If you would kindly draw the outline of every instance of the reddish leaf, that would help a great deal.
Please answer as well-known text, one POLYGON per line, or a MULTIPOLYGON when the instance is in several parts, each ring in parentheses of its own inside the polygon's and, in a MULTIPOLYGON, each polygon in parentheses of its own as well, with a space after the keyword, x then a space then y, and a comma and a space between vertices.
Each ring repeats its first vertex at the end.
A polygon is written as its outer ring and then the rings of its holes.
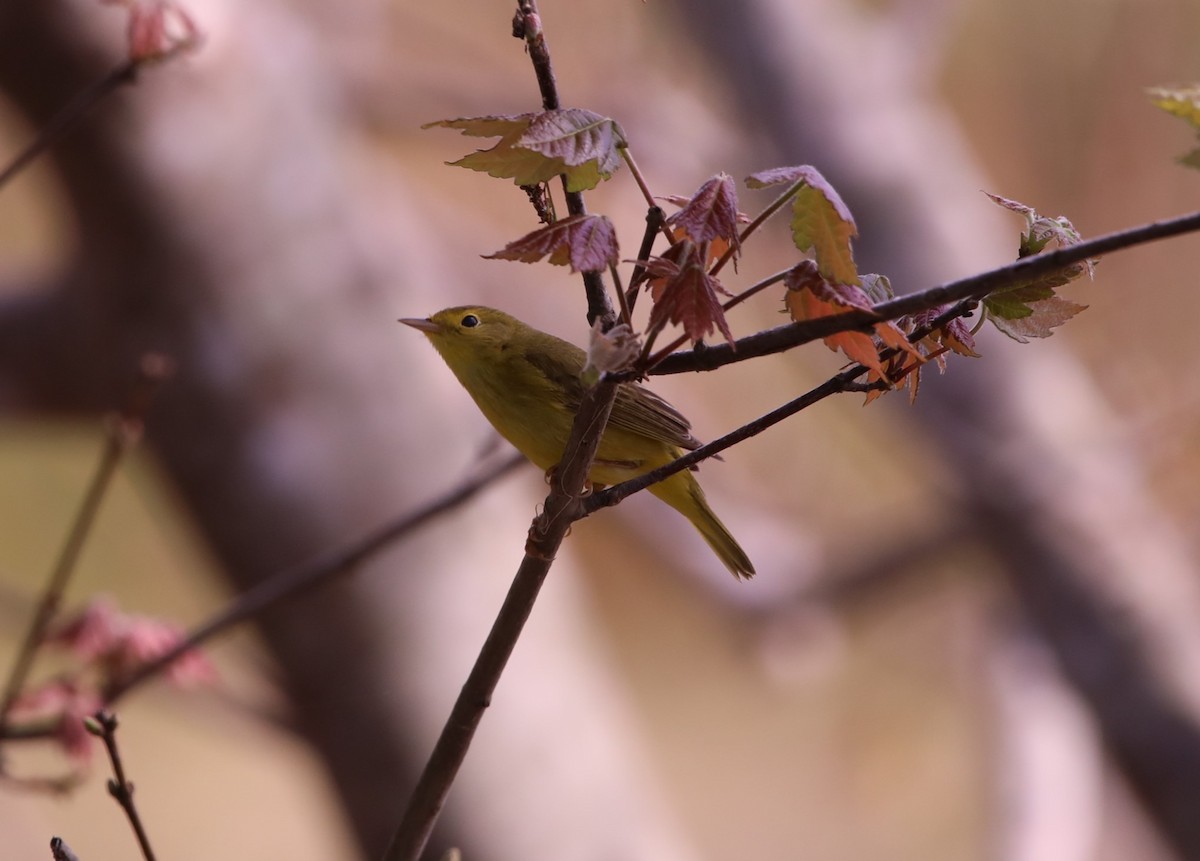
POLYGON ((864 310, 873 310, 873 304, 866 292, 858 285, 839 283, 828 279, 819 269, 818 264, 810 260, 804 260, 792 268, 785 277, 784 284, 791 291, 810 291, 818 298, 837 307, 829 313, 836 313, 853 308, 864 310))
POLYGON ((601 271, 618 262, 619 254, 614 227, 607 217, 600 215, 579 215, 565 218, 534 231, 510 243, 502 250, 484 257, 488 259, 502 259, 532 263, 548 256, 550 264, 570 266, 572 271, 601 271))
MULTIPOLYGON (((962 317, 957 317, 930 333, 921 342, 928 352, 935 352, 944 347, 957 354, 974 358, 979 357, 975 350, 975 341, 970 329, 962 317)), ((941 305, 913 315, 909 318, 913 329, 923 329, 929 326, 951 306, 941 305)), ((938 356, 939 367, 944 367, 944 360, 938 356)))
POLYGON ((705 249, 684 240, 670 247, 663 257, 652 258, 646 266, 651 275, 651 289, 655 302, 649 322, 650 329, 667 322, 680 325, 693 342, 700 342, 717 328, 731 345, 734 341, 717 293, 726 292, 717 279, 707 273, 705 249))
POLYGON ((731 245, 738 247, 739 227, 739 217, 735 184, 733 178, 724 173, 719 173, 705 182, 690 199, 683 203, 682 208, 667 219, 667 225, 679 229, 695 244, 719 240, 727 247, 731 245))
POLYGON ((975 341, 971 329, 963 318, 959 317, 952 320, 941 329, 941 342, 953 352, 967 357, 978 358, 979 354, 975 350, 975 341))
MULTIPOLYGON (((872 311, 872 303, 863 289, 857 286, 831 282, 822 276, 814 262, 806 260, 794 267, 785 278, 784 283, 788 290, 785 297, 785 306, 794 322, 838 314, 853 309, 872 311)), ((887 320, 873 324, 873 335, 858 331, 841 332, 824 338, 825 344, 832 350, 841 350, 848 358, 884 375, 884 368, 880 356, 882 349, 895 348, 923 362, 921 354, 908 340, 904 332, 887 320)))
POLYGON ((776 168, 752 174, 746 181, 748 188, 763 188, 771 185, 801 181, 820 192, 827 198, 841 220, 849 223, 853 228, 853 235, 857 236, 857 231, 852 214, 836 190, 815 167, 807 165, 776 168))
MULTIPOLYGON (((790 270, 784 281, 786 287, 785 306, 794 321, 809 320, 841 313, 852 308, 869 310, 871 306, 864 293, 857 287, 830 284, 819 272, 814 261, 805 260, 790 270)), ((825 345, 835 351, 840 349, 848 358, 865 366, 882 372, 878 351, 871 336, 863 332, 847 331, 823 338, 825 345)))
POLYGON ((567 108, 542 112, 532 121, 520 139, 517 145, 556 159, 571 167, 578 167, 593 161, 602 175, 609 176, 618 167, 621 158, 619 150, 627 145, 623 131, 616 121, 585 109, 567 108))
MULTIPOLYGON (((854 308, 862 310, 873 310, 873 304, 865 292, 857 285, 840 283, 828 280, 818 273, 817 277, 806 284, 807 288, 820 298, 837 306, 839 311, 854 308)), ((803 261, 808 264, 812 261, 803 261)))

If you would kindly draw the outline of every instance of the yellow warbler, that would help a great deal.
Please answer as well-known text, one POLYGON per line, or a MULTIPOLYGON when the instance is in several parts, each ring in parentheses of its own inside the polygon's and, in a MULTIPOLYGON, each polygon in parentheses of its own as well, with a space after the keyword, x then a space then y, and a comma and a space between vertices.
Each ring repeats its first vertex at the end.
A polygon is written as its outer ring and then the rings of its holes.
MULTIPOLYGON (((548 471, 559 463, 585 388, 579 377, 587 361, 583 349, 531 327, 505 313, 481 305, 447 308, 425 319, 406 318, 400 321, 423 332, 493 426, 534 464, 548 471)), ((691 435, 689 422, 667 402, 639 384, 620 384, 611 414, 588 479, 594 484, 612 485, 660 467, 701 444, 691 435)), ((693 472, 685 470, 649 487, 649 491, 687 517, 735 577, 751 577, 755 571, 744 551, 711 510, 693 472)))

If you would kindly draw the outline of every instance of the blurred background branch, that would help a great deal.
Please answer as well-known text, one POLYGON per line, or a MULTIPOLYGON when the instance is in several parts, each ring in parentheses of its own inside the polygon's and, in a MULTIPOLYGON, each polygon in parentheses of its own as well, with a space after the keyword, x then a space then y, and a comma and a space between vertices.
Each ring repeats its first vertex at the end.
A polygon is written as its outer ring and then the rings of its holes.
MULTIPOLYGON (((989 335, 977 360, 926 380, 917 407, 824 405, 733 451, 703 476, 762 573, 749 587, 728 582, 687 530, 632 499, 574 529, 434 840, 475 858, 983 857, 1191 857, 1196 837, 1180 811, 1195 808, 1197 593, 1194 558, 1196 397, 1176 369, 1189 366, 1192 239, 1107 258, 1087 299, 1093 307, 1052 340, 1016 349, 989 335)), ((208 36, 199 54, 140 77, 0 196, 0 408, 5 409, 6 579, 23 595, 40 524, 73 507, 81 483, 55 477, 70 445, 58 428, 110 409, 146 349, 174 355, 180 369, 147 422, 150 457, 139 459, 81 568, 78 601, 99 587, 200 620, 226 597, 195 572, 219 571, 229 592, 337 546, 423 499, 471 462, 485 429, 427 346, 396 333, 395 319, 470 300, 507 308, 538 327, 583 342, 584 306, 556 273, 478 259, 534 225, 522 192, 439 166, 453 154, 416 127, 435 118, 527 111, 538 99, 504 9, 466 1, 437 6, 208 1, 191 11, 208 36)), ((1187 143, 1147 106, 1140 88, 1186 76, 1199 24, 1187 3, 996 4, 679 1, 673 4, 542 3, 564 100, 619 118, 656 190, 687 191, 720 168, 738 177, 776 163, 814 163, 840 191, 859 221, 858 263, 908 292, 1011 260, 1017 229, 976 191, 981 187, 1069 216, 1088 235, 1194 208, 1188 177, 1170 161, 1187 143)), ((531 469, 340 584, 261 619, 262 648, 241 638, 222 654, 230 684, 269 699, 277 682, 296 730, 316 754, 319 769, 253 720, 140 694, 122 708, 123 750, 167 749, 154 803, 229 825, 200 837, 149 811, 164 858, 255 853, 258 833, 298 843, 270 850, 293 858, 378 857, 395 812, 498 606, 541 485, 531 469)), ((79 0, 0 5, 0 142, 13 153, 78 91, 117 62, 121 16, 79 0)), ((813 349, 701 375, 655 379, 710 439, 829 377, 837 361, 813 349)), ((39 852, 64 810, 14 796, 2 806, 6 832, 39 852)), ((614 219, 629 248, 643 228, 644 202, 621 173, 588 203, 614 219)), ((749 302, 732 321, 739 335, 779 323, 772 300, 749 302)), ((782 234, 776 259, 741 273, 747 284, 789 263, 782 234)), ((104 853, 73 836, 82 858, 104 853)), ((86 829, 104 835, 107 807, 86 829)))

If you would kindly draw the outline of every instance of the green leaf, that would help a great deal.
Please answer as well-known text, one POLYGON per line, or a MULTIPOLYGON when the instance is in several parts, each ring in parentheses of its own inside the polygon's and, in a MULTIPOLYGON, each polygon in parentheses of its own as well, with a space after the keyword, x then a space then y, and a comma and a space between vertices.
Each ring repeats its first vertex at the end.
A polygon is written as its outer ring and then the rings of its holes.
POLYGON ((989 308, 989 318, 995 327, 1009 337, 1021 343, 1026 343, 1032 338, 1046 338, 1052 334, 1052 330, 1066 322, 1087 307, 1059 297, 1053 297, 1028 304, 1028 313, 1016 318, 1008 318, 993 316, 989 308))
MULTIPOLYGON (((1053 329, 1088 307, 1060 298, 1055 291, 1086 273, 1092 276, 1096 260, 1087 260, 1082 263, 1063 267, 1035 280, 993 293, 983 299, 982 304, 988 319, 1005 334, 1023 343, 1034 337, 1040 338, 1049 337, 1053 329)), ((1053 218, 1040 215, 1034 208, 1018 202, 985 192, 997 204, 1024 216, 1028 228, 1019 241, 1018 257, 1023 258, 1042 252, 1049 246, 1068 247, 1081 241, 1080 234, 1069 220, 1062 216, 1053 218)))
POLYGON ((805 252, 812 251, 821 275, 830 281, 854 285, 860 284, 850 241, 859 234, 852 214, 838 193, 816 168, 806 165, 768 169, 752 175, 746 181, 749 188, 762 188, 770 185, 792 182, 802 183, 795 194, 791 224, 793 240, 798 249, 805 252))
POLYGON ((995 319, 1014 320, 1030 316, 1033 312, 1029 303, 1050 299, 1055 295, 1052 287, 1037 285, 1025 285, 1018 287, 996 292, 984 298, 982 303, 987 312, 995 319))
POLYGON ((893 299, 895 295, 889 279, 884 275, 873 273, 860 275, 861 286, 872 303, 877 304, 893 299))
POLYGON ((844 217, 840 209, 844 207, 839 198, 831 199, 825 191, 807 184, 797 192, 793 206, 792 233, 795 244, 802 251, 812 250, 821 274, 831 281, 854 285, 860 282, 852 254, 851 239, 858 234, 853 220, 844 217))
POLYGON ((627 145, 623 131, 615 121, 583 109, 569 108, 528 114, 455 119, 428 123, 422 128, 439 127, 457 129, 468 135, 484 137, 499 136, 500 140, 490 149, 476 151, 450 164, 487 173, 493 177, 513 179, 516 185, 536 185, 560 175, 564 176, 569 191, 589 190, 611 176, 620 164, 620 150, 627 145))
POLYGON ((1193 85, 1188 87, 1178 88, 1168 88, 1156 87, 1147 89, 1153 104, 1169 113, 1186 121, 1195 128, 1200 129, 1200 85, 1193 85))
POLYGON ((514 146, 520 135, 514 133, 506 136, 491 149, 477 151, 449 164, 487 173, 495 178, 512 179, 516 185, 527 186, 543 183, 565 172, 565 168, 558 160, 546 159, 543 155, 514 146))
POLYGON ((537 115, 535 112, 516 115, 499 115, 436 121, 424 124, 420 128, 425 129, 438 127, 460 130, 464 135, 479 137, 489 137, 506 136, 513 132, 523 132, 537 115))

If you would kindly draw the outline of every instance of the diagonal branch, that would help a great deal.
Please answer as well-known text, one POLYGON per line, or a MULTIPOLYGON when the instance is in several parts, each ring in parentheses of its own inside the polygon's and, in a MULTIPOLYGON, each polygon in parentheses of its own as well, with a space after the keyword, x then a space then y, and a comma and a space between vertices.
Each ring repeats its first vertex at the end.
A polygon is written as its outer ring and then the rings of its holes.
POLYGON ((991 293, 1048 275, 1064 268, 1104 254, 1157 240, 1200 230, 1200 211, 1106 234, 1066 247, 1054 249, 1021 259, 1001 267, 915 293, 908 294, 878 305, 871 311, 854 311, 781 326, 739 339, 736 343, 708 346, 704 349, 673 353, 647 372, 652 375, 714 370, 728 364, 780 352, 836 333, 865 328, 876 322, 893 319, 965 299, 979 299, 991 293))
POLYGON ((522 456, 514 454, 468 478, 446 493, 432 500, 414 512, 385 525, 353 545, 269 577, 236 598, 222 611, 203 624, 169 650, 109 687, 105 694, 105 702, 110 704, 158 674, 185 654, 235 625, 254 617, 286 600, 298 597, 356 568, 403 537, 417 530, 438 516, 459 506, 525 461, 522 456))
POLYGON ((588 497, 583 504, 585 515, 617 504, 627 497, 721 452, 757 434, 832 395, 852 391, 862 391, 869 387, 853 382, 869 370, 863 366, 856 365, 795 399, 719 438, 697 448, 669 463, 588 497))
MULTIPOLYGON (((719 438, 701 446, 658 468, 594 494, 585 501, 583 507, 586 516, 602 508, 616 505, 627 497, 716 455, 725 450, 768 429, 778 423, 832 395, 854 391, 868 391, 878 388, 886 388, 887 384, 882 381, 865 384, 856 383, 857 378, 868 372, 868 368, 860 364, 855 364, 814 389, 719 438)), ((963 300, 945 311, 927 325, 919 328, 908 336, 910 342, 916 343, 954 319, 968 315, 976 306, 975 300, 963 300)), ((891 358, 898 352, 894 347, 883 352, 881 359, 891 358)))
POLYGON ((108 753, 114 777, 108 781, 108 791, 125 813, 133 830, 145 861, 155 861, 155 855, 150 845, 148 835, 134 800, 134 785, 127 777, 116 740, 117 718, 113 714, 100 710, 85 722, 89 732, 101 738, 108 753))
POLYGON ((616 395, 616 384, 604 380, 587 392, 576 416, 562 462, 554 474, 551 492, 545 502, 543 513, 533 519, 525 555, 493 626, 455 703, 407 805, 385 856, 385 861, 417 861, 428 840, 478 726, 523 629, 556 554, 572 523, 582 515, 582 491, 616 395))

